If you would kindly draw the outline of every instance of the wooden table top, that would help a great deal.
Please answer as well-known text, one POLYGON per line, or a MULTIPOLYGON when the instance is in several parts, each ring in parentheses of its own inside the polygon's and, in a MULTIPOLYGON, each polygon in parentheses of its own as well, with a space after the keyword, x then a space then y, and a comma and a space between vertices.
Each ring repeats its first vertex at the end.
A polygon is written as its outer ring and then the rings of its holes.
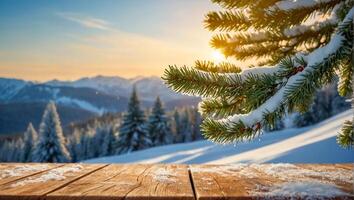
POLYGON ((288 199, 292 197, 296 199, 314 198, 337 199, 354 199, 354 193, 353 164, 251 164, 217 165, 137 164, 92 164, 70 163, 66 164, 12 163, 0 163, 0 199, 22 199, 31 200, 44 199, 59 200, 70 199, 93 200, 142 199, 234 199, 288 199))

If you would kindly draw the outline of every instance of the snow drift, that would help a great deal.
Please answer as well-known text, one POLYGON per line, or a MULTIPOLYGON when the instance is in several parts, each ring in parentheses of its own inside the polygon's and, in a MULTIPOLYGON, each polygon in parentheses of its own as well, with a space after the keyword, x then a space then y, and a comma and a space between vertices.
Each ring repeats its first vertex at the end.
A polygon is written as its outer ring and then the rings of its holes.
POLYGON ((259 138, 247 143, 241 143, 233 145, 220 145, 207 141, 201 141, 189 143, 169 145, 158 147, 117 156, 104 157, 95 159, 87 160, 86 163, 178 163, 195 164, 199 163, 214 164, 251 163, 280 163, 284 162, 291 163, 333 163, 354 162, 354 151, 343 149, 336 143, 336 136, 340 130, 343 122, 353 117, 353 110, 348 110, 316 125, 297 129, 287 129, 264 134, 259 138))

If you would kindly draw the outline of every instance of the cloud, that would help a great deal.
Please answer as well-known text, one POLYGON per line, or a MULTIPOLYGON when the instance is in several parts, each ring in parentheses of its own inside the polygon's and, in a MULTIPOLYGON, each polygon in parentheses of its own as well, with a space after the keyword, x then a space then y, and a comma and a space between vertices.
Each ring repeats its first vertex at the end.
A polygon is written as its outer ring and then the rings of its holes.
POLYGON ((105 30, 111 30, 110 23, 104 20, 97 18, 95 18, 74 13, 58 13, 59 16, 67 20, 75 22, 85 27, 89 28, 105 30))

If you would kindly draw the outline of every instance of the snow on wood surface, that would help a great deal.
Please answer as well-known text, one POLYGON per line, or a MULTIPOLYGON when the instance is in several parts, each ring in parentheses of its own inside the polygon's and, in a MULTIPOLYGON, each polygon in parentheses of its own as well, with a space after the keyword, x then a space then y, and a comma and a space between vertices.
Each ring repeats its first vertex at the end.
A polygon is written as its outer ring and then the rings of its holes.
POLYGON ((353 165, 339 165, 299 164, 280 163, 276 164, 246 164, 224 165, 193 165, 190 167, 193 180, 196 189, 197 197, 202 198, 210 199, 221 197, 243 197, 267 199, 320 199, 339 198, 348 199, 354 197, 352 187, 353 181, 353 165))
POLYGON ((259 196, 266 198, 283 197, 293 197, 293 199, 297 198, 312 199, 316 198, 317 199, 325 199, 332 198, 340 196, 348 196, 349 194, 340 190, 336 185, 326 183, 316 182, 286 182, 281 184, 270 187, 260 186, 256 189, 259 190, 253 194, 259 196))
POLYGON ((45 164, 41 165, 26 165, 16 166, 13 168, 9 168, 1 169, 0 172, 0 178, 5 178, 9 177, 22 176, 28 173, 31 173, 41 171, 48 169, 49 166, 45 164))
MULTIPOLYGON (((353 178, 353 164, 300 164, 278 163, 276 164, 244 164, 222 165, 163 165, 159 164, 151 165, 136 164, 128 165, 65 164, 60 166, 53 164, 46 164, 49 170, 28 176, 19 177, 15 180, 7 183, 0 184, 0 199, 87 199, 104 199, 108 200, 119 199, 195 199, 237 199, 241 198, 248 199, 256 198, 283 199, 319 199, 324 198, 349 199, 354 197, 352 188, 353 178)), ((8 164, 13 165, 12 169, 19 169, 22 164, 8 164)))
POLYGON ((174 183, 178 180, 176 178, 178 174, 176 174, 176 172, 170 169, 160 168, 159 168, 153 172, 153 180, 164 183, 174 183))
POLYGON ((52 180, 63 180, 66 178, 65 174, 71 172, 79 172, 83 167, 80 165, 74 165, 72 166, 67 166, 50 170, 42 174, 38 177, 32 178, 31 177, 27 179, 19 181, 11 185, 11 187, 22 186, 28 184, 42 182, 46 182, 52 180))
POLYGON ((84 199, 85 197, 89 199, 137 199, 186 199, 184 200, 194 199, 194 196, 188 173, 188 167, 185 165, 139 165, 110 165, 84 177, 48 195, 53 199, 63 199, 70 194, 70 197, 75 198, 84 199))
MULTIPOLYGON (((33 199, 38 199, 42 196, 75 180, 87 174, 106 165, 97 165, 95 164, 91 165, 67 164, 51 164, 43 164, 48 166, 48 169, 41 172, 39 172, 29 175, 25 175, 16 177, 10 181, 2 182, 2 179, 0 177, 0 199, 16 199, 20 198, 33 199)), ((22 163, 17 163, 15 164, 8 164, 10 168, 15 168, 18 166, 27 165, 22 163)), ((42 164, 36 163, 35 165, 42 165, 42 164)))

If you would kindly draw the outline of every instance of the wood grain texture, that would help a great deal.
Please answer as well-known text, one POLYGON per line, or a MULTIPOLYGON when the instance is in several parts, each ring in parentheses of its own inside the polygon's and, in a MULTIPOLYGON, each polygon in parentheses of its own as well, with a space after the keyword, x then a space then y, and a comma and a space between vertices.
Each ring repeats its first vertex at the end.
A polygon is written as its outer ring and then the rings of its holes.
POLYGON ((49 164, 54 168, 49 170, 29 176, 25 177, 0 185, 0 199, 21 199, 32 200, 42 199, 42 197, 48 193, 66 185, 67 184, 93 171, 103 167, 104 165, 89 165, 71 164, 67 164, 57 167, 57 164, 49 164))
MULTIPOLYGON (((290 199, 289 195, 281 196, 274 192, 285 186, 299 186, 304 189, 315 187, 329 186, 329 190, 335 189, 338 193, 332 199, 354 199, 353 176, 353 164, 262 164, 210 165, 158 165, 127 164, 121 165, 117 164, 111 165, 89 164, 31 164, 13 163, 11 164, 0 164, 0 172, 2 184, 0 184, 0 200, 25 199, 71 200, 70 199, 91 200, 136 199, 214 199, 290 199)), ((322 189, 322 193, 328 192, 322 189)), ((297 197, 306 198, 310 196, 297 197)))
POLYGON ((184 165, 138 165, 112 165, 95 172, 56 191, 47 195, 47 199, 87 199, 91 200, 136 199, 194 199, 194 196, 188 173, 188 167, 184 165))
MULTIPOLYGON (((351 164, 340 164, 340 166, 332 164, 327 165, 311 164, 296 165, 286 164, 242 165, 231 165, 226 166, 218 165, 192 165, 190 168, 197 199, 203 200, 222 199, 261 199, 265 198, 274 199, 289 199, 289 196, 277 196, 277 193, 271 192, 283 188, 289 184, 326 184, 335 187, 344 193, 333 197, 333 199, 354 199, 353 182, 353 168, 351 164)), ((306 196, 301 197, 306 199, 306 196)))
POLYGON ((62 164, 50 164, 30 163, 1 163, 0 166, 0 185, 20 179, 45 171, 58 167, 62 166, 62 164))

